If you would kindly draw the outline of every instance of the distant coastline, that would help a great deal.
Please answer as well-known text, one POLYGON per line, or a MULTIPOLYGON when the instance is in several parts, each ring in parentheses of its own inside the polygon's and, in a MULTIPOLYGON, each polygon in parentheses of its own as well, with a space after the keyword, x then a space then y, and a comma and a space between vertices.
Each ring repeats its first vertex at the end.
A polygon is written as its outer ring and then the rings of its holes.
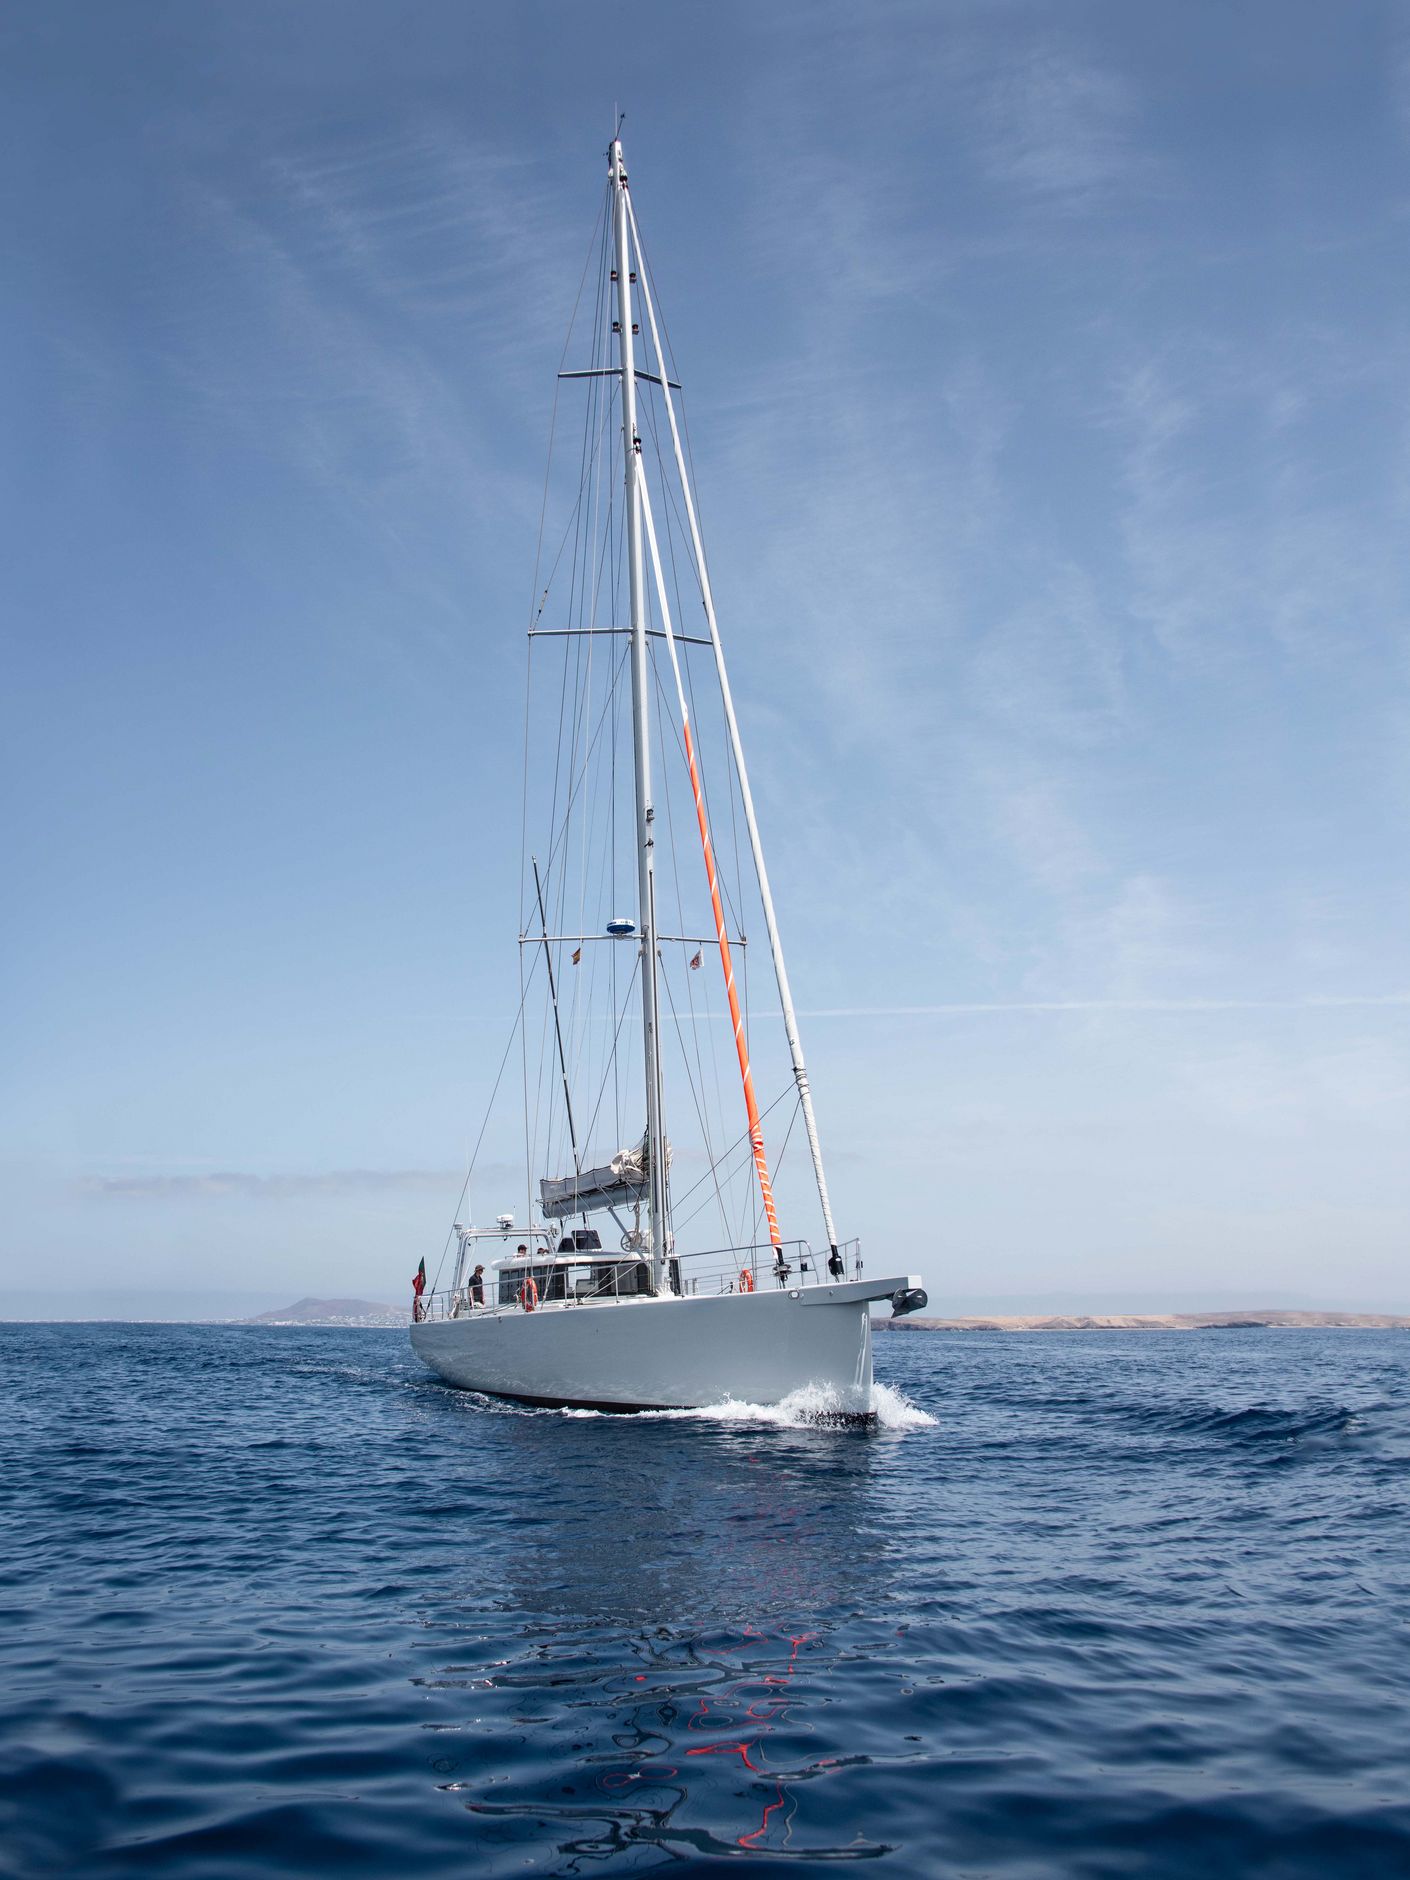
POLYGON ((385 1303, 353 1298, 322 1299, 306 1297, 289 1306, 263 1312, 238 1322, 253 1325, 343 1326, 363 1328, 372 1327, 403 1327, 410 1321, 408 1312, 385 1303))
POLYGON ((293 1304, 251 1314, 247 1311, 199 1311, 152 1313, 129 1310, 73 1310, 47 1313, 41 1309, 17 1315, 0 1310, 0 1324, 115 1324, 169 1326, 287 1326, 403 1329, 409 1322, 409 1311, 381 1302, 352 1298, 317 1299, 306 1296, 293 1304))
POLYGON ((1368 1312, 1271 1309, 1198 1313, 1144 1313, 1089 1315, 1076 1314, 971 1316, 950 1318, 911 1316, 876 1321, 879 1326, 898 1331, 1022 1332, 1106 1330, 1135 1331, 1197 1331, 1263 1329, 1410 1329, 1410 1315, 1368 1312))

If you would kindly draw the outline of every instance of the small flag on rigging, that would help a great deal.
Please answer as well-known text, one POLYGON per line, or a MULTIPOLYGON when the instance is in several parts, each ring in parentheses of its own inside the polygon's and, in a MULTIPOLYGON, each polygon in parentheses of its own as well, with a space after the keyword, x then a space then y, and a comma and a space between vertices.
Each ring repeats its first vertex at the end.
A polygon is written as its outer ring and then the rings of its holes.
POLYGON ((573 953, 571 957, 571 961, 574 966, 580 963, 582 952, 581 945, 573 953))
POLYGON ((424 1290, 426 1279, 424 1257, 419 1262, 418 1270, 414 1277, 412 1282, 414 1297, 419 1300, 424 1290))
POLYGON ((697 950, 695 954, 689 962, 690 969, 699 969, 702 964, 703 948, 697 950))

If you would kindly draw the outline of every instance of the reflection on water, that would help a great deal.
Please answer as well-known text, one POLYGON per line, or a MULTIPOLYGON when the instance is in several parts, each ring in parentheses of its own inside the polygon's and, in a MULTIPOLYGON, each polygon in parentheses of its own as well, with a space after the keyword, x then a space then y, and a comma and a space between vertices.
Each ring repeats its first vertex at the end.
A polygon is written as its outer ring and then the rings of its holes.
POLYGON ((532 1739, 568 1738, 547 1757, 547 1780, 516 1778, 470 1748, 476 1772, 443 1784, 474 1813, 538 1837, 552 1823, 560 1855, 590 1862, 635 1847, 693 1855, 772 1851, 840 1858, 876 1856, 888 1846, 819 1813, 800 1829, 800 1792, 854 1761, 826 1725, 840 1713, 837 1683, 846 1666, 834 1632, 885 1603, 890 1548, 871 1496, 879 1449, 895 1439, 871 1431, 770 1428, 757 1433, 703 1416, 668 1432, 640 1419, 571 1419, 501 1412, 484 1405, 525 1479, 590 1483, 592 1489, 536 1505, 511 1582, 496 1595, 497 1610, 514 1628, 486 1627, 482 1586, 471 1577, 427 1620, 452 1655, 430 1683, 467 1692, 464 1718, 437 1729, 488 1746, 524 1731, 523 1755, 533 1763, 532 1739), (562 1748, 577 1765, 565 1781, 562 1748))
POLYGON ((588 1721, 579 1713, 573 1725, 593 1738, 573 1745, 581 1759, 580 1780, 556 1785, 554 1793, 512 1794, 500 1800, 472 1795, 473 1782, 448 1783, 477 1814, 561 1823, 560 1853, 590 1856, 636 1844, 686 1851, 774 1851, 863 1858, 887 1851, 885 1845, 852 1833, 842 1845, 826 1832, 822 1840, 796 1835, 800 1786, 824 1778, 844 1764, 844 1756, 819 1750, 816 1724, 807 1717, 809 1654, 822 1653, 817 1670, 832 1674, 837 1668, 818 1635, 777 1636, 751 1631, 731 1640, 658 1643, 649 1671, 628 1674, 632 1689, 606 1678, 591 1695, 580 1685, 559 1700, 597 1713, 588 1721))

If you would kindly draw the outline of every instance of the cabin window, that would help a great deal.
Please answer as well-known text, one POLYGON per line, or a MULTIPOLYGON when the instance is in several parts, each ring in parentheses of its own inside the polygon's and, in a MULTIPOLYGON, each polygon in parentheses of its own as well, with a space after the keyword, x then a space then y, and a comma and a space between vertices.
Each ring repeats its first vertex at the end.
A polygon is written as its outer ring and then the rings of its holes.
MULTIPOLYGON (((555 1275, 553 1297, 579 1301, 632 1297, 652 1294, 650 1267, 638 1261, 613 1261, 560 1267, 555 1275)), ((541 1297, 549 1297, 541 1283, 541 1297)))
POLYGON ((593 1297, 631 1297, 652 1294, 651 1270, 646 1263, 633 1260, 608 1263, 593 1267, 593 1297))
POLYGON ((525 1274, 531 1272, 537 1288, 539 1304, 566 1298, 566 1270, 562 1268, 515 1266, 501 1271, 499 1278, 499 1304, 504 1305, 518 1305, 525 1274))
MULTIPOLYGON (((529 1268, 517 1265, 500 1271, 498 1297, 501 1306, 520 1305, 520 1293, 525 1273, 531 1271, 538 1289, 539 1303, 651 1296, 653 1291, 651 1268, 646 1262, 632 1259, 578 1265, 565 1262, 529 1268)), ((678 1273, 672 1277, 678 1287, 678 1273)))
POLYGON ((563 1235, 559 1242, 558 1253, 563 1254, 578 1252, 601 1252, 601 1240, 598 1231, 589 1229, 580 1229, 563 1235))

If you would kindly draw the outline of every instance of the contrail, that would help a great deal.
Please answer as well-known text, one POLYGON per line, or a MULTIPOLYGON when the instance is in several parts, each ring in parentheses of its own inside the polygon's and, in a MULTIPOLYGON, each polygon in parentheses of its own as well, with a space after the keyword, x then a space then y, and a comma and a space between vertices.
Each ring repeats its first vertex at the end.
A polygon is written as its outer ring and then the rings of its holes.
POLYGON ((1410 992, 1370 995, 1317 995, 1269 1000, 1196 998, 1090 999, 1024 1001, 964 1002, 916 1006, 816 1008, 800 1013, 809 1020, 1023 1013, 1193 1013, 1410 1008, 1410 992))

